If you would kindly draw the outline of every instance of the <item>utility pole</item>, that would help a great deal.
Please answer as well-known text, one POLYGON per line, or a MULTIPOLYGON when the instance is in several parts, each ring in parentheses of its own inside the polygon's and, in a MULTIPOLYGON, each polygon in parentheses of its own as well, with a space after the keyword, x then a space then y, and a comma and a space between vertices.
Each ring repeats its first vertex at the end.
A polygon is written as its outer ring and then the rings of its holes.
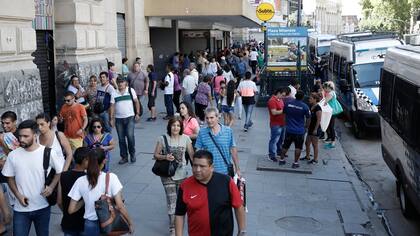
MULTIPOLYGON (((297 62, 297 77, 300 82, 302 78, 301 67, 301 48, 300 41, 299 39, 297 47, 298 45, 297 62)), ((301 23, 302 5, 302 0, 298 0, 298 4, 297 19, 297 27, 301 27, 301 23)))

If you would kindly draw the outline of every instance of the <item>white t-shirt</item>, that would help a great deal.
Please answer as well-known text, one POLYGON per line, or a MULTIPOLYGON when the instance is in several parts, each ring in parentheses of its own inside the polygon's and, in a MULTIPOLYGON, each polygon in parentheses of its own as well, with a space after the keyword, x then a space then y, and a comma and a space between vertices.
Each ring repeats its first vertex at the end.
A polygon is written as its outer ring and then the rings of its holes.
POLYGON ((199 74, 197 70, 195 69, 193 69, 190 73, 190 75, 194 77, 195 81, 195 82, 198 86, 199 82, 199 74))
MULTIPOLYGON (((92 189, 88 181, 87 176, 83 176, 78 178, 74 184, 68 195, 72 200, 78 201, 83 197, 85 210, 84 218, 93 221, 98 220, 98 218, 95 209, 95 203, 105 192, 106 182, 105 184, 106 177, 106 173, 101 172, 98 178, 97 185, 92 189)), ((109 182, 108 196, 114 197, 121 191, 123 187, 117 176, 113 173, 109 173, 110 177, 109 182)))
POLYGON ((165 77, 165 82, 168 82, 168 84, 165 88, 164 90, 164 94, 173 94, 174 90, 174 76, 172 72, 169 72, 165 77))
POLYGON ((223 75, 226 80, 226 83, 230 82, 229 81, 234 79, 234 77, 232 73, 232 71, 226 72, 227 71, 223 71, 223 75))
MULTIPOLYGON (((97 100, 95 101, 103 101, 105 94, 105 93, 109 93, 111 95, 115 92, 115 88, 110 84, 108 83, 107 85, 103 86, 101 85, 97 87, 97 100)), ((110 102, 113 103, 112 98, 110 102)))
MULTIPOLYGON (((135 115, 135 107, 133 106, 133 102, 131 97, 129 91, 128 92, 129 87, 126 87, 126 89, 123 94, 118 90, 117 90, 112 94, 111 99, 111 103, 115 103, 115 118, 127 118, 135 115)), ((133 100, 138 100, 135 90, 132 88, 130 88, 133 96, 133 100)))
POLYGON ((257 61, 258 53, 255 51, 251 51, 249 55, 251 61, 257 61))
POLYGON ((195 79, 192 75, 188 75, 184 77, 183 81, 182 86, 185 92, 185 94, 192 94, 196 88, 197 86, 195 79))
MULTIPOLYGON (((40 194, 44 189, 45 180, 43 166, 43 155, 45 146, 40 145, 37 149, 31 152, 26 151, 25 149, 20 147, 9 153, 8 157, 2 171, 2 175, 9 177, 15 177, 16 184, 19 192, 23 195, 28 198, 28 206, 26 207, 22 206, 19 201, 15 201, 14 210, 18 212, 29 212, 34 211, 48 207, 49 205, 45 197, 40 194)), ((57 174, 61 173, 64 165, 64 158, 58 156, 54 150, 51 150, 50 160, 48 174, 53 167, 57 174)))
POLYGON ((295 98, 295 96, 297 92, 296 88, 295 88, 291 85, 287 86, 291 89, 290 98, 291 96, 294 100, 295 98))

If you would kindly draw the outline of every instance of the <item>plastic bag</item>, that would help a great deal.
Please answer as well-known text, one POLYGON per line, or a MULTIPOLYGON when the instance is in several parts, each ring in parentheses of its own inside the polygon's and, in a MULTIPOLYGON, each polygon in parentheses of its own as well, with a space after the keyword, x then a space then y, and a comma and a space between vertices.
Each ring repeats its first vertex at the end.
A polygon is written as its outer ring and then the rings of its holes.
POLYGON ((320 124, 321 129, 324 133, 327 129, 332 116, 333 111, 330 105, 327 104, 325 105, 324 106, 325 100, 323 99, 318 103, 321 108, 322 112, 320 124))

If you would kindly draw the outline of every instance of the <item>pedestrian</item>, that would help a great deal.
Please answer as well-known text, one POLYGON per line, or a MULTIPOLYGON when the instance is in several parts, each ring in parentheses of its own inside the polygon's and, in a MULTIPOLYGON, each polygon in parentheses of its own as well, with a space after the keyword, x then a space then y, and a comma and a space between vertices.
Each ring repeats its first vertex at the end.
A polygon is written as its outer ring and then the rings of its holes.
POLYGON ((320 102, 320 96, 316 93, 311 93, 310 97, 309 98, 309 103, 311 107, 310 109, 311 111, 311 119, 309 124, 308 131, 305 144, 306 146, 306 155, 303 159, 303 160, 307 160, 309 164, 317 164, 318 162, 318 141, 321 134, 320 124, 322 113, 321 107, 317 104, 320 102), (312 144, 314 152, 312 161, 310 158, 310 148, 312 144))
POLYGON ((68 195, 71 189, 76 181, 79 177, 85 176, 85 172, 88 166, 89 154, 90 149, 86 147, 82 147, 75 150, 74 157, 75 165, 73 169, 63 172, 60 177, 60 181, 58 187, 58 196, 57 203, 61 210, 63 214, 61 222, 61 228, 65 236, 82 236, 84 229, 84 208, 81 208, 73 214, 69 214, 68 211, 71 199, 68 195))
POLYGON ((285 95, 284 88, 279 88, 275 92, 269 100, 267 104, 268 109, 270 118, 270 129, 269 152, 268 159, 274 162, 277 162, 277 157, 281 155, 283 140, 285 129, 285 116, 283 112, 284 104, 282 99, 285 95))
MULTIPOLYGON (((239 93, 238 93, 235 100, 235 109, 238 113, 238 120, 241 120, 242 116, 243 107, 242 102, 242 98, 239 93)), ((239 85, 242 80, 242 78, 241 77, 237 77, 235 83, 236 89, 238 89, 239 85)))
POLYGON ((290 96, 291 97, 294 99, 295 99, 296 91, 300 89, 300 83, 298 79, 293 77, 294 78, 291 78, 289 87, 291 91, 290 96))
POLYGON ((258 56, 259 56, 257 51, 256 48, 253 47, 250 53, 249 52, 250 61, 250 65, 252 69, 252 74, 256 75, 256 70, 258 63, 258 56))
POLYGON ((213 88, 214 96, 216 104, 216 106, 218 106, 220 101, 220 90, 222 80, 226 85, 226 80, 224 76, 223 75, 223 69, 222 71, 221 69, 217 71, 217 76, 214 78, 213 83, 213 88))
POLYGON ((149 79, 147 75, 142 71, 141 72, 140 64, 136 62, 133 65, 133 71, 128 74, 127 79, 128 84, 131 89, 132 87, 135 91, 135 95, 136 95, 140 105, 140 109, 142 109, 141 99, 145 94, 147 97, 148 93, 149 79))
MULTIPOLYGON (((193 148, 194 147, 200 128, 199 123, 196 118, 196 116, 192 108, 191 104, 184 102, 182 102, 180 106, 180 114, 183 122, 183 126, 184 130, 183 129, 183 134, 187 135, 191 140, 193 148)), ((186 151, 186 159, 190 161, 192 160, 192 158, 186 151)))
POLYGON ((157 94, 157 83, 158 79, 153 65, 149 64, 147 67, 148 76, 149 80, 148 93, 148 108, 151 114, 149 118, 147 118, 147 121, 155 121, 157 116, 155 104, 155 102, 157 94))
POLYGON ((227 84, 230 80, 234 80, 235 79, 233 74, 231 70, 231 68, 227 63, 224 67, 223 65, 223 75, 226 80, 227 84))
POLYGON ((86 97, 86 93, 85 89, 81 86, 79 79, 77 75, 73 75, 72 77, 71 75, 70 83, 67 89, 67 91, 70 91, 74 93, 75 94, 76 102, 80 104, 85 105, 87 104, 87 102, 85 98, 86 97))
POLYGON ((196 68, 196 64, 194 63, 190 63, 190 75, 194 78, 196 86, 197 85, 199 84, 199 73, 196 68))
POLYGON ((123 59, 122 57, 122 74, 123 78, 127 78, 128 74, 130 73, 129 69, 127 65, 128 60, 125 56, 123 59))
POLYGON ((135 149, 135 139, 134 132, 135 122, 140 120, 140 107, 139 102, 134 89, 127 86, 127 82, 123 78, 119 77, 117 81, 118 88, 111 97, 114 102, 111 106, 111 125, 116 127, 118 136, 120 153, 121 160, 117 163, 124 164, 128 162, 128 152, 130 155, 130 159, 131 163, 136 162, 135 149))
POLYGON ((105 125, 105 131, 110 133, 112 132, 112 128, 110 125, 110 109, 111 105, 114 101, 111 100, 111 95, 114 94, 115 90, 113 86, 109 83, 108 74, 107 72, 101 72, 99 76, 101 84, 97 89, 96 101, 93 108, 94 112, 95 113, 99 115, 99 116, 103 121, 105 125))
POLYGON ((299 160, 304 141, 305 131, 306 124, 309 124, 310 120, 310 111, 308 106, 302 101, 304 97, 304 91, 298 90, 296 94, 296 99, 286 104, 283 111, 286 115, 286 134, 282 149, 281 157, 279 161, 279 165, 283 165, 287 163, 284 159, 284 157, 293 142, 295 146, 295 150, 294 163, 292 164, 292 168, 299 168, 299 160), (306 122, 304 121, 306 117, 306 122))
POLYGON ((86 111, 84 106, 75 102, 75 96, 73 92, 67 91, 64 95, 64 99, 65 103, 62 107, 60 111, 59 116, 60 121, 64 124, 64 133, 67 138, 73 151, 77 149, 78 147, 82 147, 83 144, 84 132, 88 124, 88 120, 86 111))
POLYGON ((251 80, 251 76, 252 76, 251 72, 247 71, 245 74, 245 79, 242 81, 240 83, 237 90, 242 98, 242 104, 244 108, 246 117, 245 120, 244 129, 245 133, 253 124, 252 119, 252 115, 253 109, 255 105, 255 96, 258 92, 255 82, 251 80))
MULTIPOLYGON (((328 127, 326 131, 328 138, 324 141, 327 143, 323 146, 327 149, 335 148, 335 138, 336 140, 335 127, 334 129, 335 123, 336 115, 333 115, 330 120, 328 127)), ((328 82, 324 82, 323 86, 324 94, 324 106, 328 104, 329 102, 333 100, 337 100, 337 97, 335 91, 335 86, 333 82, 331 81, 326 81, 328 82)), ((338 104, 338 101, 334 101, 337 102, 338 104)))
POLYGON ((232 129, 219 123, 219 114, 216 108, 211 107, 206 109, 205 113, 206 121, 208 126, 200 129, 195 146, 198 149, 204 149, 209 151, 213 154, 214 160, 214 168, 216 172, 230 175, 234 173, 229 173, 232 166, 236 172, 237 176, 241 176, 239 165, 239 160, 235 141, 233 135, 232 129))
POLYGON ((113 62, 109 61, 108 64, 108 73, 109 83, 115 88, 117 88, 116 81, 116 80, 118 76, 117 70, 115 64, 113 62))
POLYGON ((188 177, 187 164, 185 153, 188 152, 189 156, 193 156, 194 151, 191 142, 191 140, 187 135, 183 134, 183 123, 181 119, 177 117, 169 119, 167 126, 166 134, 159 137, 154 152, 154 159, 159 160, 166 160, 171 161, 176 160, 178 166, 175 172, 175 175, 171 177, 161 177, 161 181, 163 185, 166 195, 169 220, 169 231, 170 235, 175 235, 175 210, 177 194, 179 187, 183 180, 188 177), (169 149, 169 153, 162 154, 164 149, 169 149), (166 142, 169 147, 164 146, 166 142))
POLYGON ((238 236, 246 235, 246 219, 244 206, 238 188, 232 179, 227 176, 214 171, 213 156, 211 152, 205 150, 201 150, 194 153, 193 164, 193 175, 185 180, 180 186, 178 193, 175 215, 176 215, 176 236, 180 236, 184 235, 184 220, 186 213, 188 216, 188 235, 193 236, 228 235, 233 235, 234 227, 232 208, 234 208, 237 225, 238 236))
POLYGON ((164 83, 165 87, 164 88, 164 101, 167 113, 167 115, 162 119, 167 120, 168 120, 174 116, 173 102, 174 86, 174 79, 173 68, 171 64, 167 64, 166 67, 166 71, 167 75, 165 76, 164 83))
POLYGON ((222 87, 221 92, 222 99, 221 104, 221 109, 223 113, 224 122, 224 126, 225 125, 229 127, 232 127, 234 123, 234 111, 235 99, 237 95, 236 87, 235 82, 234 80, 230 80, 227 84, 227 85, 222 87))
POLYGON ((100 236, 100 226, 95 209, 95 203, 105 192, 107 174, 109 177, 109 183, 107 195, 114 199, 116 207, 128 222, 130 233, 134 233, 134 226, 132 221, 124 204, 122 196, 122 189, 123 187, 117 176, 113 173, 106 173, 102 171, 106 161, 105 154, 103 150, 100 149, 90 150, 86 175, 78 178, 71 189, 68 195, 71 199, 68 209, 68 213, 71 215, 78 211, 83 205, 85 210, 84 217, 84 230, 82 235, 96 236, 100 236))
POLYGON ((174 77, 174 87, 173 98, 173 102, 176 108, 176 113, 180 114, 179 113, 180 97, 181 97, 182 89, 180 78, 178 71, 173 71, 174 77))
POLYGON ((211 76, 205 76, 203 80, 198 86, 197 91, 197 93, 195 97, 195 111, 200 120, 200 122, 203 122, 205 117, 204 111, 207 107, 212 99, 211 93, 211 89, 209 83, 210 79, 211 81, 211 76))
POLYGON ((175 53, 172 58, 172 66, 174 71, 179 71, 180 67, 180 59, 179 55, 180 56, 179 52, 175 52, 175 53))
POLYGON ((32 223, 34 223, 35 229, 37 235, 49 235, 49 225, 51 209, 46 197, 50 196, 58 182, 64 165, 64 159, 59 157, 54 150, 50 152, 50 161, 48 167, 55 170, 55 174, 51 183, 47 186, 45 181, 43 163, 45 146, 39 145, 36 141, 38 124, 32 120, 26 120, 19 124, 18 128, 20 147, 10 152, 2 171, 2 174, 7 177, 9 186, 17 200, 13 207, 13 235, 18 236, 25 236, 29 234, 32 223))
POLYGON ((51 128, 51 120, 48 114, 43 113, 36 116, 36 121, 38 125, 39 134, 38 139, 39 144, 50 148, 55 151, 57 155, 65 160, 65 165, 64 163, 63 171, 67 171, 70 167, 73 161, 73 153, 69 142, 63 132, 57 131, 53 131, 51 128))
POLYGON ((221 68, 218 62, 217 62, 215 57, 212 57, 209 64, 209 72, 213 75, 211 76, 216 76, 219 69, 221 68))
POLYGON ((83 146, 87 147, 90 149, 94 149, 99 148, 103 150, 104 150, 106 158, 106 163, 104 167, 104 171, 107 172, 109 171, 110 161, 110 151, 112 151, 115 147, 115 143, 111 133, 105 132, 104 128, 104 124, 102 120, 99 118, 93 118, 91 121, 88 129, 88 133, 84 139, 84 144, 83 146))
POLYGON ((89 111, 88 115, 90 118, 93 114, 93 111, 94 105, 96 101, 97 89, 97 78, 95 75, 91 75, 89 79, 89 83, 87 88, 86 89, 86 98, 88 105, 89 103, 89 107, 88 111, 89 111))
POLYGON ((189 69, 190 67, 190 63, 191 63, 189 58, 187 54, 182 54, 183 58, 182 63, 182 71, 186 70, 184 69, 189 69))
POLYGON ((182 84, 183 98, 183 102, 188 102, 186 103, 192 104, 192 102, 193 98, 192 98, 194 91, 196 91, 198 84, 197 85, 195 79, 191 74, 191 73, 189 69, 185 69, 183 73, 184 77, 182 84))
POLYGON ((2 218, 2 219, 0 223, 0 235, 5 235, 7 232, 6 225, 7 225, 11 222, 12 218, 12 216, 9 209, 9 204, 6 198, 5 191, 4 193, 3 187, 0 191, 0 211, 2 218))

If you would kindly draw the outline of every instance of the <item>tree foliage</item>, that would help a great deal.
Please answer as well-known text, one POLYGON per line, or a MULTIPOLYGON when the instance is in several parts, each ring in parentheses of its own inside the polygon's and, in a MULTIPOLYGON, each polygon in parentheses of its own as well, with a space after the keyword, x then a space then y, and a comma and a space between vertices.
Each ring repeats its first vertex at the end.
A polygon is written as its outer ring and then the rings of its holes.
POLYGON ((410 18, 417 16, 420 5, 420 0, 361 0, 360 3, 362 7, 363 13, 363 18, 360 24, 363 30, 390 31, 395 31, 401 34, 407 33, 409 31, 410 23, 410 18))

